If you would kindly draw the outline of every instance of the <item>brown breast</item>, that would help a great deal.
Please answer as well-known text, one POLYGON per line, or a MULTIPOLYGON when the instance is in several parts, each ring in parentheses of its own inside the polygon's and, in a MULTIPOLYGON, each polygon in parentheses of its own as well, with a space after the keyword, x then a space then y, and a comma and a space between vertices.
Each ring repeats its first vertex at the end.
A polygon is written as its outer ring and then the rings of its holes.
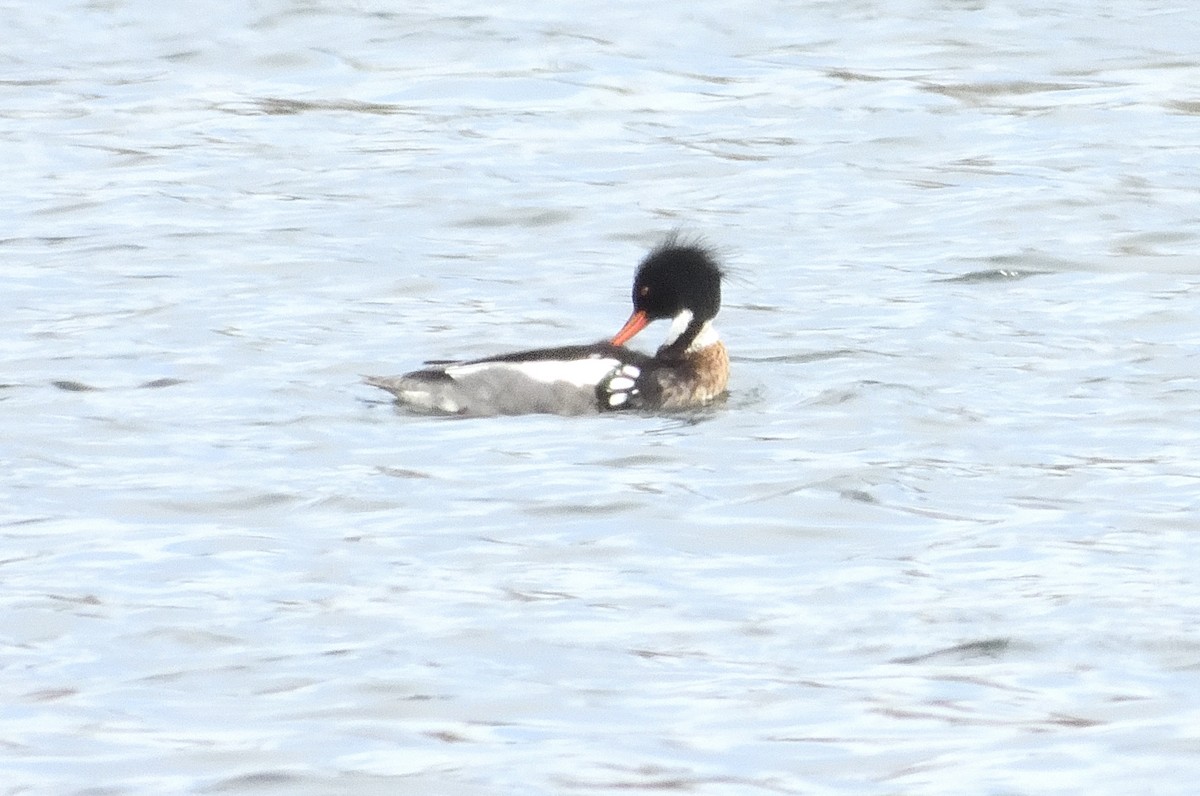
POLYGON ((662 407, 668 409, 683 408, 707 404, 726 391, 729 373, 729 358, 725 346, 719 341, 687 356, 687 367, 672 374, 678 378, 663 379, 662 407))

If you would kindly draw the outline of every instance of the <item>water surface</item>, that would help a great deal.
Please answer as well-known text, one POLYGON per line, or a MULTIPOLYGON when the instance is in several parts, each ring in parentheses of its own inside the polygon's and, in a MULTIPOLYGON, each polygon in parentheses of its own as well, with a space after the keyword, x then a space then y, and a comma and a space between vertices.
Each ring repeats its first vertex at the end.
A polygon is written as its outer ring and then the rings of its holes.
POLYGON ((133 2, 40 4, 9 8, 0 118, 8 186, 0 193, 2 534, 0 771, 8 793, 430 793, 1191 793, 1200 760, 1200 602, 1195 558, 1200 381, 1197 137, 1200 19, 1180 5, 968 2, 635 5, 302 3, 277 0, 197 12, 133 2), (705 236, 731 266, 720 326, 734 355, 733 391, 723 405, 688 415, 455 421, 404 415, 357 379, 445 358, 610 336, 628 314, 628 279, 645 250, 673 230, 705 236))

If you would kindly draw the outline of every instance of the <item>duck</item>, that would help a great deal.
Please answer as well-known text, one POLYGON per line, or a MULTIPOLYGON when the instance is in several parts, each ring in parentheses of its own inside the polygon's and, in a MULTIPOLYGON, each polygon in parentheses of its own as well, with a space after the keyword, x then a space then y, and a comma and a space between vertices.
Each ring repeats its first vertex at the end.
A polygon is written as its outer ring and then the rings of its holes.
POLYGON ((596 343, 535 349, 464 361, 430 361, 424 368, 398 376, 365 376, 365 383, 391 393, 399 406, 419 413, 466 416, 490 416, 536 414, 578 415, 635 410, 650 412, 700 408, 725 396, 729 377, 729 356, 712 323, 721 306, 721 285, 724 272, 713 250, 704 244, 670 239, 651 250, 636 268, 632 289, 633 313, 613 337, 596 343), (652 356, 626 347, 627 343, 650 324, 660 320, 671 320, 665 340, 652 356))

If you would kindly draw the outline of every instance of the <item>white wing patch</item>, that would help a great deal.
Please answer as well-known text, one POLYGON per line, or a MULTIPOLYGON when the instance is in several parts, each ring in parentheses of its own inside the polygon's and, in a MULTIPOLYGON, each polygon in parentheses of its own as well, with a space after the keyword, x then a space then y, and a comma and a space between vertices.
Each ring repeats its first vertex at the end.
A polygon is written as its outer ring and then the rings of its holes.
POLYGON ((634 379, 623 375, 612 378, 608 383, 608 389, 613 392, 626 392, 632 389, 636 383, 634 379))
POLYGON ((456 380, 489 373, 505 372, 509 374, 522 376, 533 381, 548 384, 563 382, 579 387, 594 387, 622 363, 611 357, 592 356, 584 359, 572 360, 535 360, 524 362, 512 362, 494 361, 448 366, 445 371, 450 377, 456 380))
POLYGON ((607 399, 608 406, 613 409, 620 408, 630 401, 631 397, 638 395, 640 391, 637 387, 636 379, 640 376, 641 370, 636 365, 623 365, 610 376, 603 387, 608 394, 607 399))

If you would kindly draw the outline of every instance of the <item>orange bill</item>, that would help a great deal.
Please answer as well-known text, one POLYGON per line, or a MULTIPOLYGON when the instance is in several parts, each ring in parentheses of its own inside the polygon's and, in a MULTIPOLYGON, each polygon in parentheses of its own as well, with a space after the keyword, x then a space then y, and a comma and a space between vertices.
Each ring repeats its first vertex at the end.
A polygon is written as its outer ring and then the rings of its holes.
POLYGON ((615 335, 611 341, 613 345, 619 346, 623 345, 648 325, 649 319, 645 311, 637 310, 631 316, 619 332, 615 335))

